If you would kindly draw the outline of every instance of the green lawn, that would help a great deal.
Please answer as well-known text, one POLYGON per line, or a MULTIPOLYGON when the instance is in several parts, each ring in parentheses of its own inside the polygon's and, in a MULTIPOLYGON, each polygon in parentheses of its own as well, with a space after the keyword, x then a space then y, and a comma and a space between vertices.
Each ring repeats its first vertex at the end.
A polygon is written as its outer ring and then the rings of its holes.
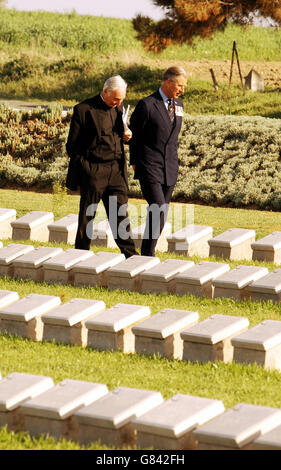
MULTIPOLYGON (((165 399, 177 393, 182 393, 222 400, 226 408, 241 402, 281 408, 280 381, 280 374, 277 370, 269 371, 254 364, 249 366, 236 363, 226 364, 219 362, 205 364, 188 362, 135 354, 124 354, 120 352, 99 352, 89 348, 45 342, 34 342, 9 335, 0 335, 1 364, 0 369, 3 376, 15 371, 50 376, 56 383, 66 378, 104 383, 111 390, 118 386, 123 386, 160 391, 165 399)), ((107 308, 119 302, 137 304, 149 306, 153 314, 164 308, 175 308, 199 312, 200 321, 215 313, 248 317, 251 327, 265 319, 281 320, 281 306, 268 302, 236 302, 230 299, 203 299, 192 296, 180 296, 165 294, 154 295, 120 291, 109 291, 103 288, 78 287, 16 280, 8 278, 0 278, 0 289, 16 290, 22 298, 30 293, 36 293, 60 296, 63 303, 73 298, 88 298, 105 301, 107 308)), ((280 213, 272 212, 218 208, 205 206, 194 206, 195 224, 208 224, 214 227, 214 234, 220 233, 228 228, 236 226, 255 229, 258 238, 281 228, 280 213)), ((18 217, 32 210, 54 210, 55 219, 77 211, 79 199, 77 195, 64 195, 60 204, 54 204, 54 195, 47 193, 38 194, 26 191, 0 190, 0 207, 16 208, 18 217)), ((0 449, 81 449, 77 444, 64 441, 55 442, 52 438, 31 439, 26 433, 12 433, 3 428, 0 432, 0 449)), ((277 267, 271 263, 260 263, 248 261, 244 264, 256 264, 266 266, 271 270, 277 267)), ((158 253, 161 260, 176 256, 165 253, 158 253)), ((192 259, 196 262, 201 260, 197 257, 188 258, 181 255, 180 259, 192 259)), ((96 443, 90 449, 105 449, 96 443)), ((242 263, 229 261, 229 265, 233 267, 242 263)), ((44 244, 27 241, 35 247, 44 244)), ((141 201, 131 200, 130 204, 140 204, 141 201)), ((62 243, 62 249, 71 247, 62 243)), ((4 240, 4 245, 9 244, 11 240, 4 240)))

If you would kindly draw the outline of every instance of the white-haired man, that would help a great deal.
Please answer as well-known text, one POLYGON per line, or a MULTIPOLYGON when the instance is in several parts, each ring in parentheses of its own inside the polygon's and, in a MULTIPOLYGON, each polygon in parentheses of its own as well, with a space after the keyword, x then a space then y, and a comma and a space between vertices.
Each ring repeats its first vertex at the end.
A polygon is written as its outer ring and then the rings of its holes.
POLYGON ((77 104, 74 108, 66 148, 70 159, 66 182, 66 187, 71 190, 76 190, 80 187, 80 204, 77 233, 75 243, 75 248, 89 250, 91 245, 92 233, 92 223, 96 213, 98 203, 102 200, 104 205, 114 238, 120 250, 126 258, 137 254, 134 243, 130 235, 130 226, 126 209, 128 200, 128 191, 127 168, 123 143, 129 141, 131 137, 131 131, 124 126, 122 115, 123 110, 122 103, 126 95, 127 85, 123 78, 118 75, 106 80, 101 94, 77 104))

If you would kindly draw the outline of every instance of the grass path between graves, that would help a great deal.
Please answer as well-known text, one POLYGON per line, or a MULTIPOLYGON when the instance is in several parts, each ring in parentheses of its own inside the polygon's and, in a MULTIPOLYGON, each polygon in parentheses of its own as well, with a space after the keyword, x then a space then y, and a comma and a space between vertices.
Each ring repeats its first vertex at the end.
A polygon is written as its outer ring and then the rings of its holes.
MULTIPOLYGON (((165 399, 177 393, 182 393, 222 400, 226 409, 241 402, 281 408, 280 377, 279 371, 268 371, 254 364, 249 366, 237 363, 225 364, 217 361, 213 363, 202 364, 135 354, 124 354, 120 352, 99 352, 89 348, 45 342, 35 342, 9 335, 0 335, 0 370, 3 376, 13 372, 20 372, 44 375, 52 377, 55 383, 67 378, 103 383, 111 390, 120 386, 160 391, 165 399)), ((36 293, 60 296, 63 303, 73 298, 88 298, 105 301, 107 308, 119 302, 146 305, 150 307, 153 314, 164 308, 174 308, 197 311, 200 321, 215 313, 248 317, 251 326, 265 319, 281 320, 281 306, 268 302, 236 302, 230 299, 202 299, 192 296, 177 296, 164 293, 156 295, 119 291, 109 291, 104 288, 77 287, 11 279, 7 278, 0 278, 0 289, 16 290, 21 298, 31 293, 36 293)), ((213 226, 215 235, 231 227, 251 228, 256 230, 257 239, 281 228, 280 214, 276 212, 257 211, 194 206, 194 223, 213 226)), ((65 195, 59 204, 55 195, 45 193, 39 194, 26 191, 0 190, 0 207, 15 208, 19 217, 32 210, 49 210, 54 212, 55 219, 77 211, 79 197, 65 195)), ((3 428, 0 431, 0 449, 42 449, 84 449, 75 442, 57 441, 50 437, 31 438, 27 433, 12 433, 3 428)), ((231 268, 240 264, 267 266, 271 271, 278 266, 271 263, 247 261, 241 262, 227 261, 231 268)), ((35 247, 44 245, 60 246, 65 249, 71 246, 26 241, 35 247)), ((160 260, 175 257, 174 254, 158 253, 160 260)), ((87 449, 107 449, 107 447, 95 443, 87 449)), ((188 257, 180 256, 181 259, 191 259, 197 262, 201 260, 197 257, 188 257)), ((4 240, 2 244, 7 245, 12 240, 4 240)), ((225 261, 212 257, 207 260, 225 261)), ((99 248, 104 251, 119 251, 110 249, 99 248)), ((140 204, 140 200, 129 203, 140 204)))

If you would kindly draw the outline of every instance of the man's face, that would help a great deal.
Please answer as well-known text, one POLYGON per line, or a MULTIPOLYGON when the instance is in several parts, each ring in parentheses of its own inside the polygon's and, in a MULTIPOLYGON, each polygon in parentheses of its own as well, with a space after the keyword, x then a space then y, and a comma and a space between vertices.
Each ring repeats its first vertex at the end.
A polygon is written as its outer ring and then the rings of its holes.
POLYGON ((108 106, 113 108, 117 106, 121 105, 126 96, 126 89, 120 88, 115 90, 110 90, 104 89, 102 95, 104 100, 107 105, 108 106))
POLYGON ((186 78, 182 76, 180 76, 174 80, 173 81, 169 79, 165 81, 166 87, 166 93, 165 93, 168 98, 178 98, 182 93, 183 95, 186 84, 186 78))

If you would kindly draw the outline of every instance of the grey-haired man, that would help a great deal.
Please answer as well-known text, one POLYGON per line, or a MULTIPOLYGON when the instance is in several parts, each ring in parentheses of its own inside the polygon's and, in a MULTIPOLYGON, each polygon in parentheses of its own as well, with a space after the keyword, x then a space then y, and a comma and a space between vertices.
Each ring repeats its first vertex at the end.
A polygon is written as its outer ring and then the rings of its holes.
POLYGON ((91 225, 96 213, 98 203, 102 199, 115 240, 120 250, 126 258, 137 254, 133 240, 130 234, 130 226, 126 209, 128 200, 128 191, 127 168, 123 143, 129 141, 131 137, 130 129, 125 128, 122 117, 123 110, 122 103, 126 96, 127 83, 118 75, 107 79, 101 93, 80 103, 74 107, 66 148, 70 159, 66 183, 67 189, 76 190, 80 187, 80 206, 78 222, 78 228, 75 243, 75 248, 89 250, 91 242, 91 225))
POLYGON ((132 138, 129 143, 130 147, 130 162, 135 172, 135 179, 139 179, 140 184, 143 195, 148 204, 148 209, 145 230, 141 248, 141 255, 148 256, 155 256, 155 250, 158 239, 163 229, 168 213, 169 205, 178 175, 178 156, 177 152, 178 142, 178 136, 181 128, 183 112, 183 104, 179 99, 185 88, 187 77, 185 70, 181 67, 174 66, 166 70, 163 76, 162 84, 158 90, 151 95, 140 100, 131 116, 130 127, 133 133, 132 138))

